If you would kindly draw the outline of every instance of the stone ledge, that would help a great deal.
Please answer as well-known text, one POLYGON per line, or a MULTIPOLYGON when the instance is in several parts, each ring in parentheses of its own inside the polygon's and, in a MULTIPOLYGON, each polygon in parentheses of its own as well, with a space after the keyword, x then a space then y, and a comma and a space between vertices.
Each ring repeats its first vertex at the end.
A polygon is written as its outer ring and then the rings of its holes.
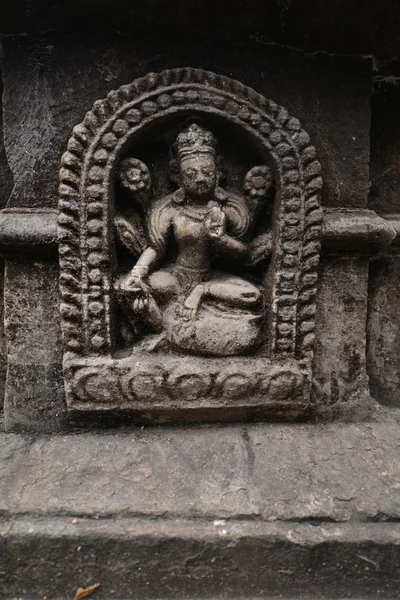
MULTIPOLYGON (((400 215, 379 216, 375 211, 363 209, 342 209, 324 208, 324 215, 322 233, 323 250, 329 252, 374 253, 384 249, 391 244, 400 245, 400 215)), ((21 209, 16 208, 0 210, 0 253, 5 254, 21 252, 25 249, 55 249, 57 244, 57 210, 49 209, 21 209)))
POLYGON ((147 424, 152 422, 158 424, 175 422, 230 421, 238 418, 245 421, 264 416, 286 420, 294 419, 307 410, 309 403, 309 383, 306 370, 299 361, 292 360, 238 357, 232 357, 228 360, 217 357, 208 358, 192 356, 185 358, 169 356, 164 357, 144 352, 137 352, 127 358, 115 359, 110 357, 74 358, 64 361, 64 373, 68 382, 66 388, 69 414, 79 421, 88 416, 89 421, 100 419, 103 413, 108 420, 113 412, 118 416, 134 417, 136 423, 147 424))
POLYGON ((400 523, 350 524, 263 523, 239 520, 226 522, 221 520, 205 521, 155 519, 87 520, 58 517, 45 519, 21 518, 0 522, 0 551, 1 597, 71 599, 78 587, 100 583, 95 599, 162 598, 322 598, 330 599, 383 597, 387 600, 398 597, 398 582, 400 558, 400 523))
POLYGON ((366 253, 373 254, 380 251, 389 246, 398 238, 400 232, 396 227, 397 221, 392 218, 386 219, 378 215, 375 211, 359 209, 354 210, 346 209, 333 209, 325 208, 322 230, 322 241, 324 250, 330 252, 337 252, 366 253))
POLYGON ((400 520, 400 444, 398 440, 399 424, 383 423, 314 425, 256 424, 221 426, 123 428, 99 432, 31 438, 13 434, 0 434, 0 513, 8 517, 27 514, 53 516, 112 517, 119 518, 137 516, 180 518, 232 519, 243 518, 267 521, 326 521, 335 522, 400 520))
POLYGON ((400 246, 400 214, 389 214, 387 215, 382 215, 382 218, 386 220, 388 222, 390 222, 391 228, 392 226, 396 233, 396 236, 393 241, 392 244, 395 246, 400 246))
POLYGON ((50 209, 4 209, 0 211, 0 252, 7 253, 21 252, 25 249, 44 249, 57 246, 57 219, 58 211, 50 209))

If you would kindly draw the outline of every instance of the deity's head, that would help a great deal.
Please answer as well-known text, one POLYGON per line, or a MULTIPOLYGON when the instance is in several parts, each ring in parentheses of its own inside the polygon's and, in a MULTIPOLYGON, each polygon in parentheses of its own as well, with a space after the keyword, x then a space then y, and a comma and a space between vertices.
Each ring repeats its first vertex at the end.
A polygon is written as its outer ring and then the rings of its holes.
POLYGON ((186 193, 190 196, 196 198, 205 198, 213 192, 217 183, 216 154, 216 141, 212 133, 197 124, 193 123, 183 130, 177 137, 175 145, 178 160, 181 184, 186 193))

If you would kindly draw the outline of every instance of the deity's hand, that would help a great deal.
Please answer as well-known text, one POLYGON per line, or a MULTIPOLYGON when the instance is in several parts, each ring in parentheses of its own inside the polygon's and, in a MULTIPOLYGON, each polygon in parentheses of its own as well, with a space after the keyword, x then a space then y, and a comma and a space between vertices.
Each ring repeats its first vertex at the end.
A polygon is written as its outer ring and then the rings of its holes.
POLYGON ((148 308, 149 300, 149 289, 143 279, 148 272, 148 267, 136 265, 129 274, 128 276, 123 279, 120 285, 120 291, 133 297, 132 307, 135 312, 140 312, 148 308))
POLYGON ((148 267, 136 265, 132 270, 122 281, 120 285, 121 291, 128 292, 132 292, 137 290, 138 288, 143 289, 145 285, 142 279, 148 274, 148 267))
POLYGON ((272 251, 272 238, 270 234, 266 233, 259 236, 252 241, 249 245, 249 256, 247 261, 249 265, 254 266, 270 256, 272 251))
POLYGON ((213 206, 208 215, 205 221, 206 228, 208 235, 211 239, 219 239, 223 237, 226 231, 226 218, 225 213, 221 210, 219 206, 213 206))
POLYGON ((189 296, 186 299, 183 305, 183 319, 187 321, 194 320, 197 314, 198 309, 203 297, 207 293, 209 289, 207 284, 198 284, 191 292, 189 296))

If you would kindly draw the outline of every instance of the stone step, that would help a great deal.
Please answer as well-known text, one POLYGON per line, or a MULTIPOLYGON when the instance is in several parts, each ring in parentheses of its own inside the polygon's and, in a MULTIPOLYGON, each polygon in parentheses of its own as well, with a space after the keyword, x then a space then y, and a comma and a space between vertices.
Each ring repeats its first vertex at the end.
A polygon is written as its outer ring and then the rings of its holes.
POLYGON ((111 598, 323 598, 334 600, 345 598, 397 598, 400 576, 400 463, 397 422, 370 423, 358 424, 305 425, 259 424, 170 428, 130 428, 36 437, 0 433, 0 598, 72 599, 77 588, 100 583, 92 599, 111 598))
POLYGON ((61 517, 46 518, 26 516, 2 521, 1 527, 1 598, 72 599, 77 588, 100 583, 93 599, 186 598, 378 598, 398 598, 400 566, 400 524, 396 523, 327 523, 319 524, 288 522, 271 523, 241 520, 184 520, 131 518, 113 519, 97 519, 61 517))

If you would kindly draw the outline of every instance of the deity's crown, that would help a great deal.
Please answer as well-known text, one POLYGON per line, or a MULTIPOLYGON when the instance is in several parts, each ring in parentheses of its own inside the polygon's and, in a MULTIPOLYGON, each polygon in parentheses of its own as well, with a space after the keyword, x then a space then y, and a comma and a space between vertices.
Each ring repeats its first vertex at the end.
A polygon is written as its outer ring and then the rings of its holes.
POLYGON ((198 153, 210 153, 215 155, 216 141, 213 134, 196 123, 192 123, 179 134, 176 139, 175 146, 178 157, 181 158, 198 153))

